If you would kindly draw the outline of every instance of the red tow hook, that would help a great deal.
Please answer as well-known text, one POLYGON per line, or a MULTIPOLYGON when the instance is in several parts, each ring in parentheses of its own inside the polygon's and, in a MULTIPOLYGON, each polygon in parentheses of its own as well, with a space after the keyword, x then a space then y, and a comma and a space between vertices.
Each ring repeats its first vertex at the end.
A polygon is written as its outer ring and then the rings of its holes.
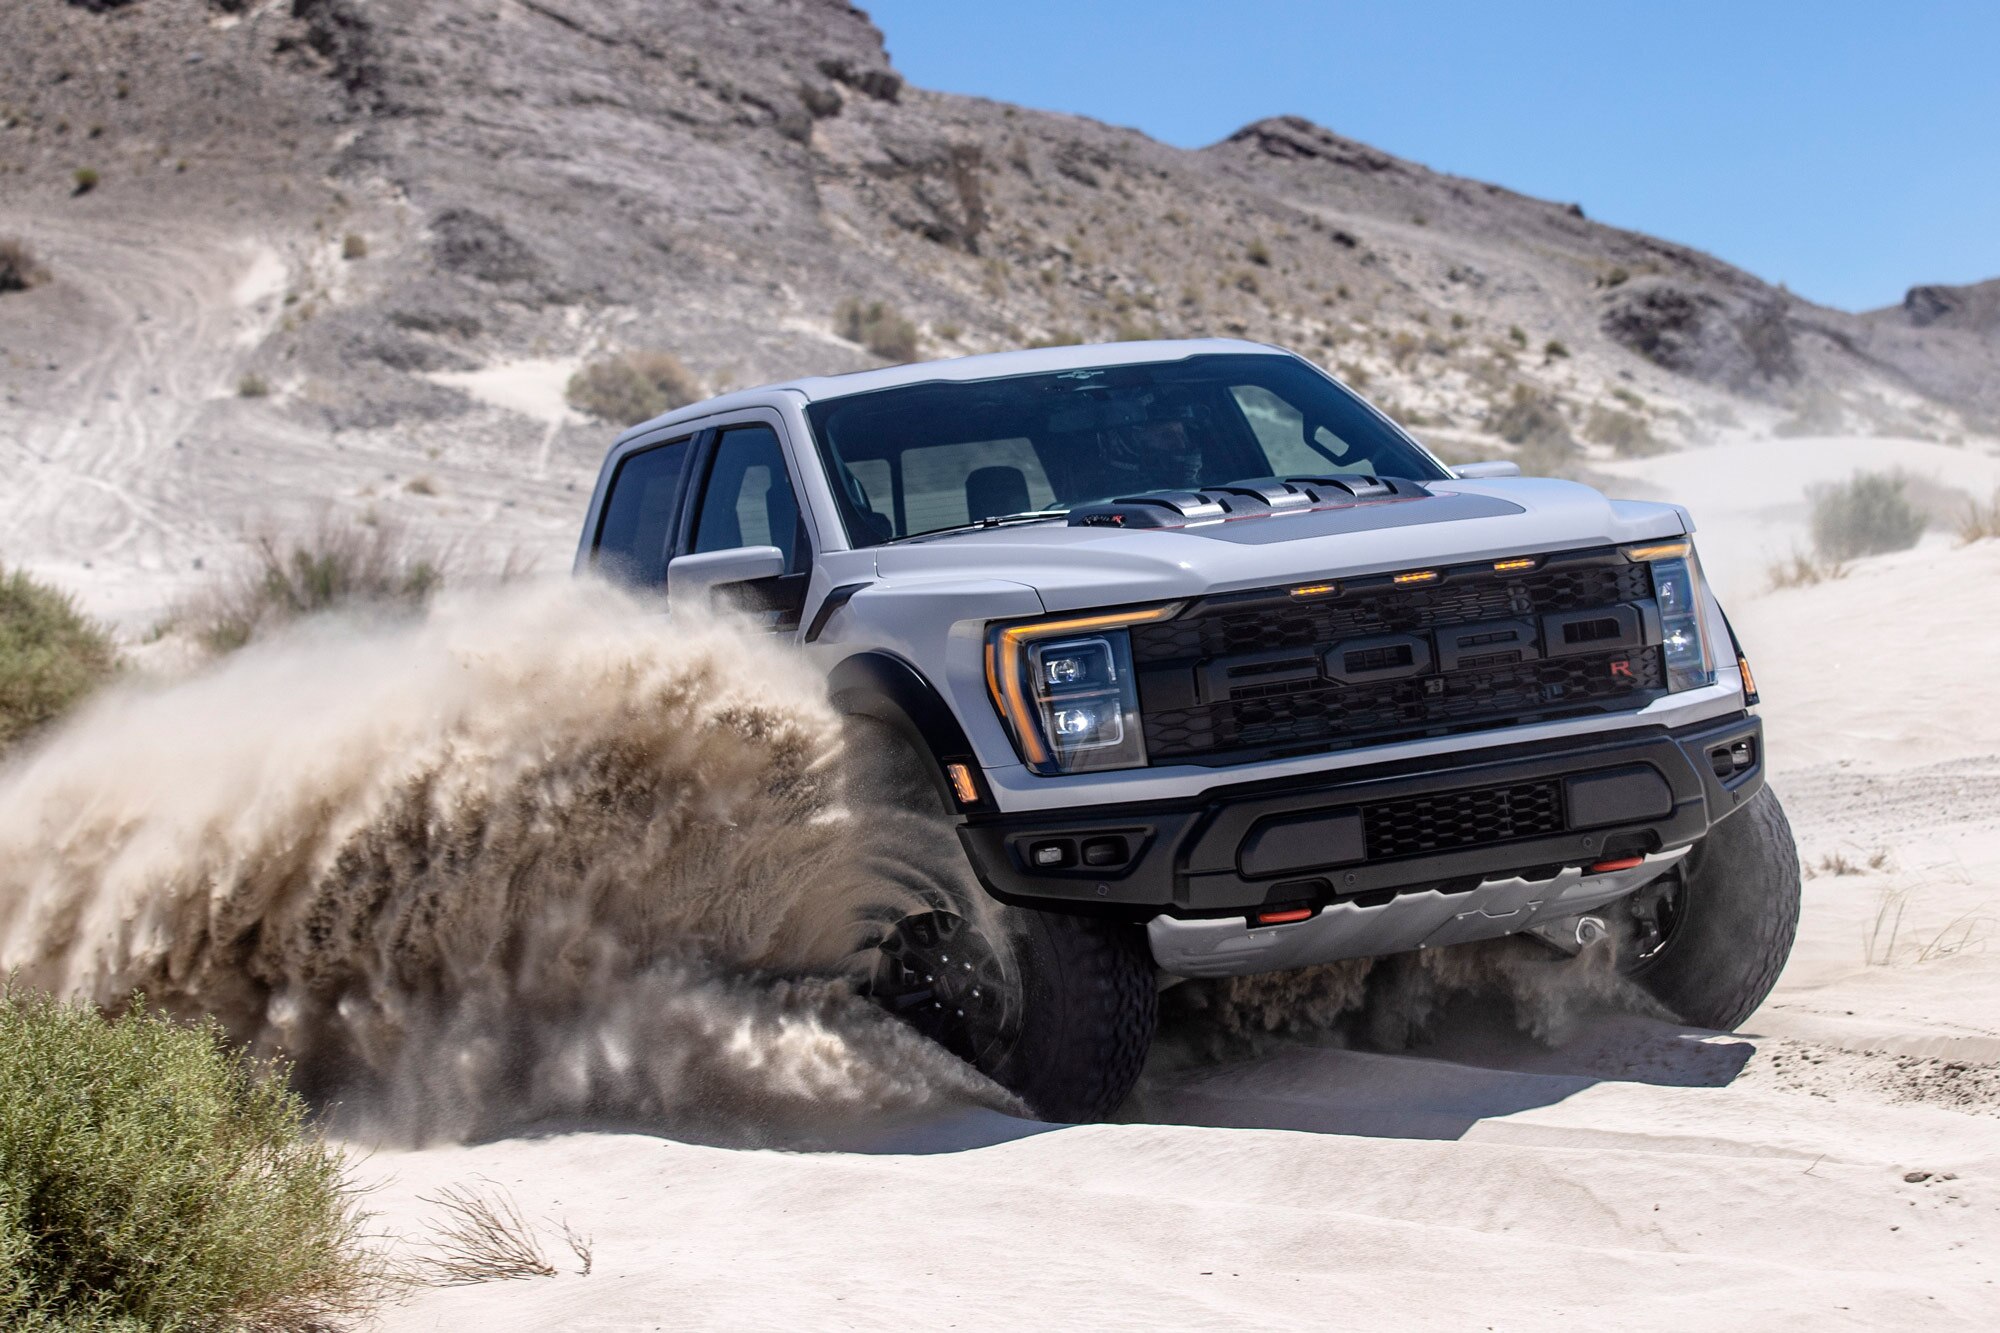
POLYGON ((1642 855, 1629 857, 1603 860, 1590 865, 1586 870, 1586 874, 1599 874, 1625 870, 1637 867, 1643 864, 1645 859, 1642 855))
POLYGON ((1295 908, 1258 912, 1253 918, 1256 925, 1271 925, 1292 923, 1307 920, 1315 914, 1312 908, 1295 908))

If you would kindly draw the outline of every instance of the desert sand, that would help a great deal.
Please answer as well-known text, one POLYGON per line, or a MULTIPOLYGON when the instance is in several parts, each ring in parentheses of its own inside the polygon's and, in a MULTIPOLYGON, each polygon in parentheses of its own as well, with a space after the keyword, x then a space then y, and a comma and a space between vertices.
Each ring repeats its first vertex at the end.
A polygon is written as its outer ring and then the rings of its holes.
MULTIPOLYGON (((1721 576, 1765 693, 1772 769, 1811 869, 1799 944, 1774 996, 1736 1035, 1711 1034, 1632 1015, 1596 1014, 1547 1047, 1490 1013, 1458 1012, 1429 1044, 1391 1055, 1293 1039, 1224 1066, 1156 1060, 1121 1123, 1067 1128, 967 1109, 855 1133, 841 1151, 749 1151, 685 1141, 664 1130, 571 1127, 474 1145, 374 1151, 362 1168, 384 1234, 418 1236, 438 1214, 424 1197, 452 1184, 504 1191, 540 1231, 558 1276, 425 1290, 385 1314, 389 1330, 485 1330, 942 1326, 1470 1328, 1990 1328, 2000 1323, 2000 946, 2000 712, 1991 707, 2000 640, 1990 620, 2000 544, 1955 548, 1945 534, 1817 587, 1764 592, 1756 552, 1797 526, 1804 488, 1894 450, 1858 440, 1831 449, 1749 448, 1760 504, 1713 478, 1730 451, 1687 453, 1646 465, 1656 486, 1718 495, 1712 548, 1737 561, 1721 576), (560 1241, 563 1223, 591 1238, 589 1275, 560 1241)), ((1966 451, 1955 457, 1983 473, 1995 460, 1966 451)))

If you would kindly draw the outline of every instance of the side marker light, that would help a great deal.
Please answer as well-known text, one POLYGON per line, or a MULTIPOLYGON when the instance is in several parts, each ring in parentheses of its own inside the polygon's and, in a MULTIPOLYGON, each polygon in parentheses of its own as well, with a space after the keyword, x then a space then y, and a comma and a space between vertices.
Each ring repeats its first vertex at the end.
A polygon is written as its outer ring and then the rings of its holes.
POLYGON ((952 762, 945 765, 945 771, 954 795, 961 806, 969 806, 977 804, 980 799, 978 789, 968 765, 961 762, 952 762))

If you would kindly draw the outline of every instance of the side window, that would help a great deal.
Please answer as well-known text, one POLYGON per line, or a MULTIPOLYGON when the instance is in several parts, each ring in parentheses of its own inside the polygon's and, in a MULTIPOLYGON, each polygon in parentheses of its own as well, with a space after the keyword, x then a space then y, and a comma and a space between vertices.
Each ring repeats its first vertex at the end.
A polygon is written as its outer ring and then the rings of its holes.
POLYGON ((804 556, 803 528, 799 508, 776 433, 769 426, 755 425, 727 429, 718 441, 697 518, 692 550, 697 553, 760 545, 776 546, 785 553, 787 573, 799 572, 804 556))
POLYGON ((1232 395, 1264 451, 1274 476, 1353 473, 1369 473, 1373 471, 1371 460, 1354 456, 1349 444, 1324 426, 1315 427, 1309 443, 1302 414, 1283 398, 1261 386, 1248 385, 1232 388, 1232 395))
POLYGON ((595 564, 613 578, 639 584, 656 584, 662 581, 681 477, 687 462, 690 441, 684 438, 630 454, 618 464, 604 506, 595 549, 595 564))

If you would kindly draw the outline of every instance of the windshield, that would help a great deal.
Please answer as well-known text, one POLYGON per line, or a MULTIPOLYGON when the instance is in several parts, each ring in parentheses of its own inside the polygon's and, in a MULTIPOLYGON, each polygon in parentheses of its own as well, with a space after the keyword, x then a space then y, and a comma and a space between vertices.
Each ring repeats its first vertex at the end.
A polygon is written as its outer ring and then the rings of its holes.
POLYGON ((807 410, 853 545, 863 547, 987 521, 1041 514, 1156 490, 1186 490, 1278 476, 1366 474, 1422 481, 1446 476, 1436 463, 1341 386, 1296 358, 1265 354, 1217 354, 1171 362, 1082 369, 973 382, 920 384, 816 402, 807 410))

